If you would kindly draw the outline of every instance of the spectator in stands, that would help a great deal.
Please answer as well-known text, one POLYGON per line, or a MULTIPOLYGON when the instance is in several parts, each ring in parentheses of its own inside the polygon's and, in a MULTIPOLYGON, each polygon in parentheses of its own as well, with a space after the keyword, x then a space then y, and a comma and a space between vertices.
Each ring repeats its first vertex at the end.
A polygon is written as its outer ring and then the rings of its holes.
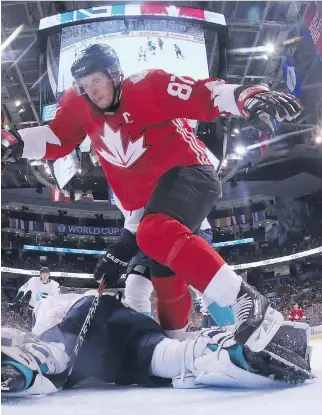
POLYGON ((296 303, 294 306, 294 307, 290 312, 289 316, 289 320, 292 321, 300 322, 304 320, 305 318, 303 310, 299 305, 299 304, 296 303))

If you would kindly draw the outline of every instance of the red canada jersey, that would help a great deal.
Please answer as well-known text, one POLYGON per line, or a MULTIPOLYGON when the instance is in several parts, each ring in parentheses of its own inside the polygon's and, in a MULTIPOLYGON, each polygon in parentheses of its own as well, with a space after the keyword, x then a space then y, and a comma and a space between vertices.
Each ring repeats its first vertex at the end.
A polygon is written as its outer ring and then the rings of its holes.
POLYGON ((304 313, 302 309, 301 308, 295 309, 295 308, 291 310, 289 316, 289 320, 296 321, 302 321, 304 316, 304 313))
MULTIPOLYGON (((179 77, 160 70, 149 70, 131 76, 122 82, 120 104, 116 112, 105 112, 97 108, 84 96, 78 96, 73 89, 67 90, 61 99, 54 119, 48 126, 62 144, 58 145, 47 142, 44 159, 54 160, 68 155, 85 136, 89 136, 110 185, 125 210, 136 210, 146 205, 160 177, 167 171, 177 166, 210 165, 205 146, 196 136, 185 119, 211 121, 223 111, 215 102, 216 87, 229 87, 233 85, 224 85, 224 81, 215 79, 195 80, 188 77, 179 77)), ((232 96, 231 87, 227 95, 232 96)), ((237 108, 234 102, 229 105, 237 108)), ((229 111, 225 108, 226 113, 236 111, 229 111)))

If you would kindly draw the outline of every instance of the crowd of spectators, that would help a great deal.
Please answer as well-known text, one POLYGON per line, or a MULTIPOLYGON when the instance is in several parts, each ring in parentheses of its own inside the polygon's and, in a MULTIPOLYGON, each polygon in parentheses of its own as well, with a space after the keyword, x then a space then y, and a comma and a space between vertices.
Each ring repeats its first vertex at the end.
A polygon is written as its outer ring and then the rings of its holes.
MULTIPOLYGON (((322 279, 312 279, 285 277, 265 279, 265 275, 257 288, 270 298, 276 308, 281 311, 286 318, 296 302, 303 308, 307 323, 313 325, 322 324, 322 279)), ((274 258, 293 254, 321 246, 322 236, 310 236, 281 247, 272 244, 258 243, 220 248, 220 253, 229 264, 235 264, 246 263, 274 258)), ((15 234, 2 233, 2 250, 1 265, 16 268, 38 270, 41 266, 39 257, 42 253, 32 252, 22 252, 15 248, 17 238, 27 244, 35 244, 31 236, 19 237, 15 234)), ((59 258, 56 253, 45 253, 47 264, 52 271, 56 271, 76 273, 94 273, 97 257, 92 255, 68 254, 59 258)), ((80 241, 65 241, 63 236, 51 240, 38 238, 36 244, 41 245, 103 250, 107 244, 102 238, 96 238, 91 241, 82 242, 80 247, 80 241)), ((2 325, 10 325, 23 327, 27 320, 25 311, 26 307, 22 307, 20 313, 9 308, 4 290, 1 291, 3 300, 1 305, 2 319, 2 325)), ((193 309, 191 316, 191 321, 190 325, 192 329, 199 328, 203 317, 193 309)), ((155 301, 152 296, 153 310, 155 301)), ((74 288, 66 288, 68 292, 74 288)))
POLYGON ((227 262, 227 263, 231 265, 254 262, 263 260, 267 260, 279 257, 295 254, 307 250, 322 246, 322 236, 313 237, 311 236, 304 238, 298 242, 289 243, 283 247, 275 246, 272 244, 267 244, 267 248, 260 249, 258 244, 236 246, 219 248, 219 252, 227 262))
MULTIPOLYGON (((232 265, 272 259, 278 257, 290 255, 303 251, 322 246, 322 236, 308 236, 299 241, 291 243, 282 247, 269 243, 256 243, 218 248, 220 255, 225 259, 228 264, 232 265)), ((24 244, 30 245, 58 247, 97 250, 104 250, 110 242, 102 237, 92 237, 91 239, 79 237, 75 237, 71 239, 62 234, 51 237, 43 234, 35 235, 28 234, 24 236, 19 236, 18 234, 2 232, 2 249, 18 248, 22 248, 24 244)))
MULTIPOLYGON (((88 256, 78 256, 73 254, 74 260, 71 262, 68 257, 63 257, 61 262, 58 261, 58 255, 47 256, 46 266, 47 266, 53 271, 65 272, 78 273, 93 273, 95 268, 96 262, 97 261, 96 257, 92 256, 88 260, 88 256)), ((21 269, 34 270, 38 270, 42 266, 39 260, 39 257, 34 257, 24 254, 23 258, 19 258, 7 255, 2 255, 1 262, 1 266, 21 269)))
MULTIPOLYGON (((73 248, 77 249, 102 250, 108 245, 108 241, 103 237, 94 237, 88 238, 76 236, 68 238, 63 234, 50 235, 42 234, 33 234, 25 233, 24 237, 16 233, 10 233, 2 232, 1 235, 2 239, 1 244, 2 248, 7 249, 11 248, 18 249, 22 249, 24 245, 46 246, 53 247, 73 248)), ((107 238, 113 236, 108 234, 107 238)))
POLYGON ((11 211, 7 209, 1 209, 1 224, 3 228, 10 226, 10 219, 17 219, 26 221, 30 221, 56 223, 68 225, 76 225, 108 227, 121 227, 124 223, 124 219, 112 219, 105 217, 101 214, 95 214, 96 218, 86 217, 67 216, 67 211, 59 210, 56 215, 43 213, 44 214, 35 213, 25 209, 23 210, 19 210, 11 211))
POLYGON ((61 47, 65 48, 68 46, 87 39, 95 37, 100 39, 100 36, 115 33, 128 33, 133 32, 134 36, 136 31, 160 31, 167 32, 182 33, 194 36, 203 37, 203 26, 198 24, 193 24, 186 22, 182 22, 175 20, 163 20, 159 18, 154 20, 150 19, 135 19, 133 18, 128 20, 115 20, 100 22, 81 24, 83 25, 72 26, 67 29, 62 31, 61 42, 61 47))
MULTIPOLYGON (((303 310, 305 317, 304 321, 313 326, 322 324, 322 279, 312 281, 292 282, 290 280, 278 283, 270 282, 263 283, 260 290, 271 299, 275 308, 282 312, 283 316, 287 320, 291 309, 298 303, 303 310), (275 295, 275 298, 271 298, 272 291, 275 295)), ((1 304, 2 326, 18 327, 23 329, 27 329, 27 300, 23 303, 19 310, 12 309, 8 304, 10 300, 3 289, 1 293, 2 300, 1 304)), ((202 314, 192 307, 190 316, 189 331, 200 330, 203 318, 202 314)), ((61 293, 65 294, 71 292, 83 293, 89 289, 78 287, 79 288, 61 286, 61 293)), ((153 314, 153 318, 157 321, 156 304, 154 293, 151 298, 153 314)), ((108 291, 114 295, 119 291, 124 292, 124 289, 112 289, 108 291)), ((194 305, 195 299, 195 294, 191 289, 192 302, 194 305)))
POLYGON ((311 326, 322 324, 322 278, 314 280, 295 281, 290 278, 284 278, 262 283, 260 287, 261 292, 270 298, 274 305, 283 315, 287 320, 290 310, 298 303, 303 310, 306 320, 311 326))

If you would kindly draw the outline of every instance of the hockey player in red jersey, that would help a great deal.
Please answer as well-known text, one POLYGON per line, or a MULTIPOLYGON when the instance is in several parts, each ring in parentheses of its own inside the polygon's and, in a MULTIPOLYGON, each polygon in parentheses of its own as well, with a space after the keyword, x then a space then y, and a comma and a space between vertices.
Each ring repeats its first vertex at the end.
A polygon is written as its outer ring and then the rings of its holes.
POLYGON ((293 309, 290 311, 289 316, 289 320, 291 321, 300 322, 304 320, 305 318, 303 310, 299 305, 300 304, 295 304, 293 309))
POLYGON ((188 284, 202 292, 212 315, 214 303, 222 307, 231 306, 235 314, 236 329, 235 340, 255 350, 263 349, 277 331, 282 319, 281 314, 271 308, 267 300, 253 288, 246 284, 204 240, 196 235, 203 220, 210 212, 220 191, 217 175, 206 154, 205 147, 197 138, 185 119, 211 120, 223 113, 243 116, 263 130, 269 132, 275 132, 276 121, 293 120, 301 113, 302 107, 295 97, 282 93, 270 91, 266 86, 256 85, 251 87, 227 84, 221 80, 213 78, 196 81, 192 78, 176 76, 161 70, 149 70, 131 76, 124 80, 117 55, 113 49, 106 45, 92 45, 84 51, 81 57, 72 66, 71 71, 75 80, 74 87, 66 91, 60 102, 55 118, 49 125, 20 130, 16 137, 16 142, 7 146, 4 156, 6 162, 13 162, 20 157, 55 160, 69 154, 86 135, 90 137, 107 179, 124 209, 131 211, 145 207, 145 212, 136 236, 124 233, 120 241, 109 248, 104 258, 99 261, 94 276, 99 281, 105 273, 112 285, 118 275, 119 265, 127 263, 137 250, 136 241, 141 249, 151 258, 152 279, 158 302, 169 307, 169 313, 178 312, 182 317, 181 327, 164 327, 168 329, 180 329, 186 323, 191 304, 188 284))

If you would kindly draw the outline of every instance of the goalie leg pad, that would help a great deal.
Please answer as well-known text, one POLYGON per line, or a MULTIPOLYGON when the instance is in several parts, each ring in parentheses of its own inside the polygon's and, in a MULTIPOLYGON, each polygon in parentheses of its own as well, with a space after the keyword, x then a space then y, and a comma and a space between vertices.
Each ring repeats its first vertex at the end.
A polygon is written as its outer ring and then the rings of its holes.
POLYGON ((258 376, 251 372, 245 370, 233 364, 230 357, 230 353, 226 350, 221 350, 218 356, 218 360, 214 360, 212 355, 207 355, 200 359, 200 361, 197 360, 195 364, 200 373, 196 378, 196 384, 200 384, 209 386, 226 387, 251 388, 262 388, 271 386, 274 382, 274 380, 260 376, 258 376))

